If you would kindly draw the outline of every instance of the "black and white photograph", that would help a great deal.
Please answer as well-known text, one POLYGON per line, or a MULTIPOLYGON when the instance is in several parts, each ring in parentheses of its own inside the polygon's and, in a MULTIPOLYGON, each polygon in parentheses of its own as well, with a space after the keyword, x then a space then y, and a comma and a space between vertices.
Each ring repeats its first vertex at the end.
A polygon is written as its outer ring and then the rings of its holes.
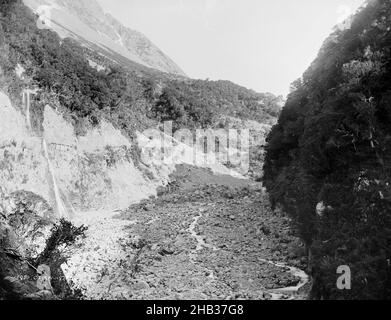
POLYGON ((248 303, 278 301, 391 300, 391 0, 0 0, 0 302, 107 301, 144 302, 141 313, 149 319, 178 319, 203 315, 248 319, 248 303))

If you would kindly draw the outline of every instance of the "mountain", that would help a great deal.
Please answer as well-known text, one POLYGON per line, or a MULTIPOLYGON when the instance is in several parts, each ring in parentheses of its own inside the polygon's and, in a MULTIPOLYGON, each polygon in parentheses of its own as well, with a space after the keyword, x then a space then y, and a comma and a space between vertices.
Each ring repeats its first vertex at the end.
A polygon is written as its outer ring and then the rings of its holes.
POLYGON ((104 12, 97 1, 93 0, 73 1, 75 0, 24 0, 25 4, 37 13, 41 15, 45 15, 50 21, 47 25, 58 33, 62 38, 67 37, 72 37, 77 39, 86 46, 96 45, 103 54, 107 56, 113 52, 134 62, 160 71, 175 75, 186 76, 184 72, 168 57, 148 39, 141 33, 124 26, 117 20, 109 14, 104 12))
POLYGON ((267 139, 264 183, 275 205, 279 204, 293 217, 298 230, 307 248, 313 280, 313 297, 320 299, 391 299, 391 293, 391 89, 391 2, 387 0, 372 0, 367 2, 343 28, 336 28, 334 33, 326 40, 318 56, 302 77, 293 84, 294 91, 290 94, 276 125, 267 139), (345 288, 346 280, 337 287, 338 272, 343 269, 341 277, 350 275, 351 285, 345 288))

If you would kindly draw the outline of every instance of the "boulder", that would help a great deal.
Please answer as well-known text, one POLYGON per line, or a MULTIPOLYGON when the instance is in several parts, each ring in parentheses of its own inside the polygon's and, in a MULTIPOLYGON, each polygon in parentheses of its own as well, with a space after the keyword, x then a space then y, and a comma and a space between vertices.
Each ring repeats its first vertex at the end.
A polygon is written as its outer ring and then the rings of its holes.
POLYGON ((33 213, 38 216, 45 219, 53 221, 54 215, 54 211, 47 201, 38 195, 31 192, 25 191, 18 191, 14 192, 7 196, 4 191, 0 191, 0 211, 6 216, 14 214, 16 212, 22 213, 27 212, 33 213))
POLYGON ((38 271, 46 270, 44 266, 37 269, 31 264, 43 252, 46 247, 46 241, 50 236, 54 223, 46 218, 52 211, 45 200, 34 194, 23 192, 14 193, 8 196, 5 194, 4 190, 0 191, 0 299, 44 299, 54 298, 53 293, 44 292, 38 293, 41 291, 48 291, 50 280, 46 277, 44 280, 38 271), (40 289, 37 284, 42 283, 46 280, 46 286, 40 289))
POLYGON ((54 225, 54 221, 50 219, 53 215, 53 211, 46 201, 37 195, 23 191, 13 192, 10 196, 2 195, 0 202, 1 218, 3 222, 3 231, 1 234, 11 242, 11 246, 18 254, 24 258, 34 260, 42 253, 46 246, 46 240, 50 237, 52 229, 54 225))

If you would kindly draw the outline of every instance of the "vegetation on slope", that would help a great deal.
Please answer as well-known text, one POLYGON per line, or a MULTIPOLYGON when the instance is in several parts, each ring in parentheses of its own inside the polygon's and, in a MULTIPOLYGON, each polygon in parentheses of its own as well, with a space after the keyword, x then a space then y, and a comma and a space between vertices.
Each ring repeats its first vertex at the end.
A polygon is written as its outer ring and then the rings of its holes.
MULTIPOLYGON (((138 115, 145 114, 144 110, 147 103, 143 95, 143 86, 138 79, 125 72, 120 66, 112 64, 109 69, 100 72, 90 66, 84 54, 84 49, 74 41, 70 39, 61 40, 53 31, 37 29, 36 18, 30 10, 19 1, 5 0, 1 4, 1 26, 0 30, 2 41, 1 67, 7 79, 11 79, 8 84, 8 92, 15 98, 20 97, 20 90, 26 86, 34 86, 41 89, 40 94, 36 100, 45 103, 50 103, 60 107, 62 111, 68 114, 76 124, 86 118, 91 125, 96 125, 103 116, 108 117, 129 134, 136 129, 138 115), (18 63, 25 68, 25 75, 30 81, 26 84, 17 78, 14 71, 18 63)), ((32 110, 42 109, 42 105, 36 106, 32 110)))
POLYGON ((265 184, 274 203, 278 203, 295 218, 300 233, 313 255, 312 272, 314 279, 313 294, 315 298, 346 299, 378 299, 391 298, 391 144, 391 2, 383 0, 368 1, 367 6, 359 11, 354 18, 350 29, 335 31, 325 43, 319 55, 303 77, 293 84, 293 89, 278 121, 268 138, 267 153, 265 167, 265 184), (337 268, 342 265, 350 266, 352 274, 352 289, 342 291, 337 288, 337 268))
POLYGON ((37 100, 42 104, 34 106, 33 111, 39 114, 45 104, 49 102, 55 105, 68 115, 76 125, 97 125, 102 117, 107 118, 130 136, 137 130, 147 127, 156 121, 169 120, 175 121, 177 127, 184 126, 196 127, 212 125, 214 116, 222 112, 228 115, 245 115, 249 117, 256 115, 260 121, 271 121, 279 112, 279 99, 271 94, 263 95, 227 82, 194 81, 174 77, 132 64, 123 63, 119 64, 108 58, 99 57, 97 61, 105 66, 104 70, 98 70, 90 66, 88 58, 100 56, 72 39, 61 39, 54 32, 37 28, 36 23, 37 17, 18 0, 1 0, 0 5, 0 48, 0 67, 8 81, 3 85, 14 98, 20 98, 20 91, 26 84, 15 76, 15 68, 19 64, 25 68, 25 78, 29 79, 28 85, 37 87, 41 90, 37 100))
POLYGON ((183 81, 173 80, 166 83, 166 87, 162 91, 152 109, 153 116, 160 120, 170 120, 174 119, 179 127, 184 126, 196 127, 200 125, 206 127, 212 125, 216 118, 220 114, 230 116, 246 120, 253 120, 263 123, 272 123, 279 114, 282 98, 270 94, 261 94, 234 84, 228 81, 211 81, 195 80, 183 81))

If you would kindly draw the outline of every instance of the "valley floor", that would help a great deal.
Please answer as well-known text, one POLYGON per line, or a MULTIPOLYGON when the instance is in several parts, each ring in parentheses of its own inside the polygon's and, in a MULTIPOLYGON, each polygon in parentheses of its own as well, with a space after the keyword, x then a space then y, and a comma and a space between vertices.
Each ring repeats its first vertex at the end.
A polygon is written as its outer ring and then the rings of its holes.
POLYGON ((180 166, 172 178, 174 182, 160 198, 143 201, 123 212, 111 213, 91 213, 79 215, 75 223, 89 226, 88 236, 69 253, 71 258, 63 268, 68 279, 73 281, 73 287, 83 289, 86 299, 249 299, 253 300, 278 299, 305 299, 309 285, 307 275, 302 271, 305 261, 300 241, 292 234, 289 219, 280 213, 272 213, 266 196, 261 186, 252 182, 223 176, 214 176, 206 170, 180 166))

